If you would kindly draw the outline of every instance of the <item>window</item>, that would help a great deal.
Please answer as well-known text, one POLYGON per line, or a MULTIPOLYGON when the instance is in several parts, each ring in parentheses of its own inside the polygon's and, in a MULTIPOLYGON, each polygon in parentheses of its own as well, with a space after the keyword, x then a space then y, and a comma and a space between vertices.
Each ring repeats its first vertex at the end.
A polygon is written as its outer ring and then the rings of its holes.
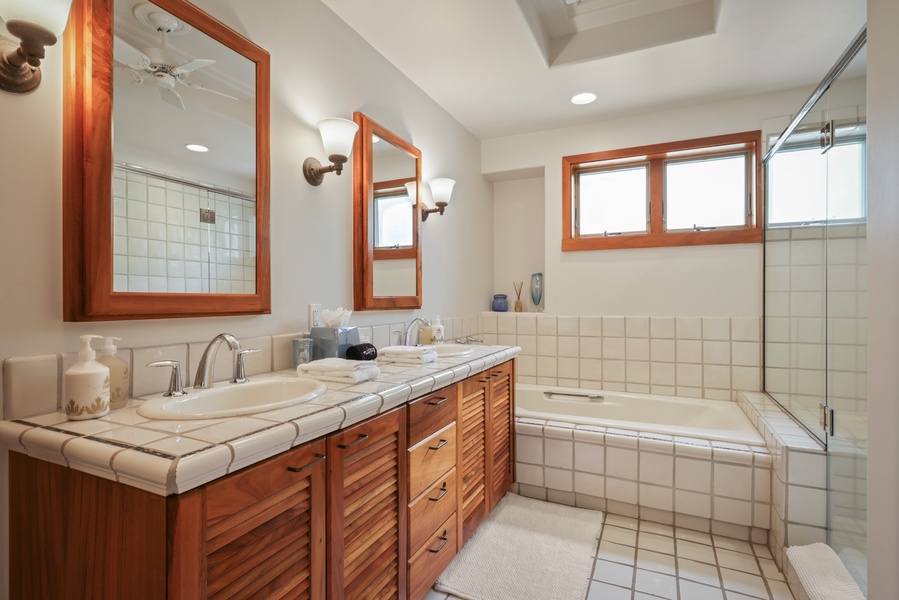
POLYGON ((810 134, 794 133, 767 164, 768 207, 767 216, 769 226, 789 226, 821 224, 827 222, 864 222, 866 218, 865 161, 865 135, 841 135, 841 129, 837 128, 837 142, 824 153, 818 145, 818 129, 810 134))
POLYGON ((759 159, 760 131, 604 152, 563 157, 563 251, 609 249, 615 248, 760 242, 759 159))
POLYGON ((373 183, 372 220, 373 260, 396 260, 414 258, 418 255, 416 244, 417 231, 416 224, 417 211, 406 185, 415 182, 415 178, 406 178, 373 183))

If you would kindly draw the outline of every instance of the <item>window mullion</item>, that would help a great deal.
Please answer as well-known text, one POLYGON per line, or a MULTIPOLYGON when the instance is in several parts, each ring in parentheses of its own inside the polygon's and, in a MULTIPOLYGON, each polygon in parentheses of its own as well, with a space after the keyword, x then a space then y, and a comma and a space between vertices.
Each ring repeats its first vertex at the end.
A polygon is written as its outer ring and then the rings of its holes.
POLYGON ((653 234, 659 234, 664 233, 664 225, 663 221, 664 217, 663 180, 663 162, 661 158, 654 158, 650 161, 649 180, 650 223, 649 232, 653 234))

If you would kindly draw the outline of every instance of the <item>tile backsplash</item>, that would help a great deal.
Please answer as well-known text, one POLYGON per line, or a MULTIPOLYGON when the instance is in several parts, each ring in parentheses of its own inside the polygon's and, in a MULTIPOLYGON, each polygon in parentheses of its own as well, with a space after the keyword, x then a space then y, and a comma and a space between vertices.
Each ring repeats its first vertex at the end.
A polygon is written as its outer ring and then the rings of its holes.
POLYGON ((761 387, 761 324, 759 318, 703 317, 578 316, 558 316, 530 313, 483 313, 481 319, 485 343, 520 346, 522 350, 518 360, 518 382, 562 386, 732 400, 736 390, 759 391, 761 387))

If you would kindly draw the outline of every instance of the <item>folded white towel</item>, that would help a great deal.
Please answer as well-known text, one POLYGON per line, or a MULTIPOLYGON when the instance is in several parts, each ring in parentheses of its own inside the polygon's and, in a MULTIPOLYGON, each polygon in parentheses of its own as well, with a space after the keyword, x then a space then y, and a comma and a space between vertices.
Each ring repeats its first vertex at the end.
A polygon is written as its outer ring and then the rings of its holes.
POLYGON ((365 366, 351 370, 306 370, 300 371, 298 366, 298 374, 307 377, 321 381, 355 384, 377 378, 380 374, 380 369, 373 363, 369 361, 358 361, 367 363, 365 366))
POLYGON ((428 345, 418 346, 405 346, 400 345, 396 346, 389 346, 379 349, 379 357, 391 356, 398 357, 415 357, 432 353, 436 354, 436 351, 433 346, 428 345))
POLYGON ((815 543, 803 546, 794 546, 786 548, 786 553, 803 589, 809 600, 864 600, 864 596, 859 587, 839 558, 830 547, 823 543, 815 543))
POLYGON ((387 364, 412 365, 413 366, 436 362, 438 358, 437 352, 430 352, 428 353, 424 353, 418 356, 379 356, 378 360, 380 363, 387 364))
POLYGON ((298 375, 308 371, 316 371, 320 372, 331 371, 340 371, 338 372, 360 370, 372 365, 367 361, 358 361, 332 357, 316 360, 308 363, 300 364, 297 368, 298 375))

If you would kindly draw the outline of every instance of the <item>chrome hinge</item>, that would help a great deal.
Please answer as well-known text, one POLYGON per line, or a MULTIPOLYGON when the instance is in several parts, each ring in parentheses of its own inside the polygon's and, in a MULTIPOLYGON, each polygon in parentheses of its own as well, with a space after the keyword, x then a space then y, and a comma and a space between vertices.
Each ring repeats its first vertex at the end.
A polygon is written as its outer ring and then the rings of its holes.
POLYGON ((831 436, 834 436, 834 428, 835 412, 833 408, 824 403, 820 404, 822 410, 820 422, 823 430, 831 436))
POLYGON ((834 125, 833 121, 829 121, 820 129, 819 144, 822 154, 827 152, 834 144, 834 125))

